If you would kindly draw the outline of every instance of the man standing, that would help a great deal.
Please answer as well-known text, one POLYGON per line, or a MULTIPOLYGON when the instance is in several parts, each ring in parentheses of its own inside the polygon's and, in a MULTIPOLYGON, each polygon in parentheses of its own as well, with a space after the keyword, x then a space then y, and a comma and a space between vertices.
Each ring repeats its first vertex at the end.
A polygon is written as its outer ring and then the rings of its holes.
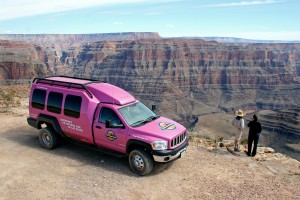
POLYGON ((247 155, 250 156, 254 156, 256 155, 257 147, 258 142, 260 134, 262 130, 261 125, 258 121, 258 119, 256 115, 254 113, 253 118, 253 120, 248 123, 249 130, 248 141, 248 151, 247 155), (252 143, 254 142, 253 150, 251 155, 252 143))
POLYGON ((233 119, 232 124, 236 131, 235 140, 234 151, 235 151, 239 152, 240 150, 240 141, 242 134, 242 130, 243 130, 245 126, 243 117, 244 115, 243 111, 242 110, 238 110, 238 111, 235 118, 233 119))

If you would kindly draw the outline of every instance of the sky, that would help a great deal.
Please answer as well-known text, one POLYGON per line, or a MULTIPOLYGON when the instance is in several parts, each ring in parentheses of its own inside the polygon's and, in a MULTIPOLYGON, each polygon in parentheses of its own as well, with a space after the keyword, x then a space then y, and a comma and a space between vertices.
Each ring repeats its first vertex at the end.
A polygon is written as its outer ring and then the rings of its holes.
POLYGON ((163 37, 197 36, 202 37, 235 37, 249 39, 274 40, 300 40, 300 0, 190 0, 76 0, 0 0, 0 34, 77 34, 100 33, 139 32, 157 32, 163 37))

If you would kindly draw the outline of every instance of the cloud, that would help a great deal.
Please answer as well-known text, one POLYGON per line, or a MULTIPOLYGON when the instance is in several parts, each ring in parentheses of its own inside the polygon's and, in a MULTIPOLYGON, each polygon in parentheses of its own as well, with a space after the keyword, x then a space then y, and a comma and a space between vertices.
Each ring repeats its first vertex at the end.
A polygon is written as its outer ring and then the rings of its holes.
POLYGON ((125 23, 121 22, 115 22, 112 24, 117 25, 123 25, 125 23))
POLYGON ((155 12, 151 13, 146 13, 143 15, 159 15, 163 14, 158 12, 155 12))
POLYGON ((123 12, 115 11, 109 10, 111 11, 105 11, 95 12, 94 15, 100 15, 98 14, 103 15, 132 15, 136 13, 132 12, 123 12))
POLYGON ((51 22, 56 22, 57 20, 53 18, 50 18, 46 21, 51 22))
POLYGON ((56 13, 68 11, 85 8, 96 6, 101 6, 117 4, 134 3, 140 2, 144 2, 147 0, 88 0, 81 1, 67 0, 53 0, 49 1, 37 0, 0 0, 0 21, 24 17, 40 15, 43 14, 56 13))
POLYGON ((165 26, 165 27, 170 28, 174 28, 176 27, 172 24, 168 24, 166 25, 165 26))
POLYGON ((261 31, 259 32, 238 32, 230 33, 226 32, 222 33, 221 32, 217 34, 208 32, 199 34, 195 33, 186 34, 162 33, 159 34, 163 37, 230 37, 247 39, 260 40, 277 40, 296 41, 300 41, 300 31, 261 31))
POLYGON ((300 31, 261 31, 259 32, 249 32, 231 33, 223 34, 223 36, 228 37, 236 37, 249 39, 268 40, 287 40, 289 41, 298 40, 299 42, 300 38, 300 31))
POLYGON ((200 7, 225 7, 242 6, 250 6, 255 5, 268 4, 281 3, 286 1, 284 0, 256 0, 252 1, 246 1, 234 2, 228 3, 214 4, 210 4, 202 6, 200 7))

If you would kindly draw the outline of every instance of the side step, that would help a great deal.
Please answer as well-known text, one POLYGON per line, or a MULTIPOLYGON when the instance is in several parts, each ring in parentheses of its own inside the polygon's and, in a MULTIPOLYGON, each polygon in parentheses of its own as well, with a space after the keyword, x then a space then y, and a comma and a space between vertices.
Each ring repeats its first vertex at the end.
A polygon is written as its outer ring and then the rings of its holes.
POLYGON ((103 153, 113 156, 120 158, 124 158, 128 156, 128 154, 122 153, 115 151, 105 148, 95 145, 87 143, 77 141, 73 140, 67 140, 67 141, 79 146, 81 146, 81 147, 97 151, 103 153))

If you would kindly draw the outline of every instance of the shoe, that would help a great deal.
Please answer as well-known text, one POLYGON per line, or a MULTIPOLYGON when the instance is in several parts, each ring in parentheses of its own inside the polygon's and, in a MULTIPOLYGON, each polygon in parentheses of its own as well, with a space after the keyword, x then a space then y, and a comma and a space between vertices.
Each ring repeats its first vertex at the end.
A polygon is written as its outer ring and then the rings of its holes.
POLYGON ((244 150, 245 154, 248 156, 252 155, 250 154, 252 153, 250 153, 246 150, 244 150))
POLYGON ((255 157, 255 154, 250 155, 253 157, 255 157))

